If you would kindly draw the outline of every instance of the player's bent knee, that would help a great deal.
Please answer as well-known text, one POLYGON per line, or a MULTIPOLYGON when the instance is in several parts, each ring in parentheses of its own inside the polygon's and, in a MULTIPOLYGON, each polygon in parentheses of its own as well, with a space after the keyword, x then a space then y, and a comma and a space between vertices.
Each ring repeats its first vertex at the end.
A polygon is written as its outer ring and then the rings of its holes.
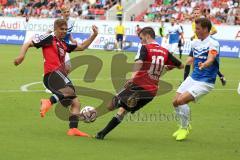
POLYGON ((172 103, 174 107, 177 107, 178 106, 177 101, 177 99, 174 99, 172 103))
POLYGON ((119 100, 115 95, 112 100, 108 105, 107 107, 109 111, 115 110, 115 109, 119 107, 119 100))
POLYGON ((63 92, 64 97, 72 97, 76 96, 75 91, 74 89, 68 86, 59 90, 62 94, 63 92))
POLYGON ((60 101, 61 104, 65 107, 70 106, 68 105, 72 105, 73 101, 73 99, 75 99, 77 97, 73 88, 69 87, 65 87, 65 88, 59 90, 59 92, 61 92, 63 96, 63 97, 60 101))
POLYGON ((176 105, 176 107, 180 105, 186 104, 185 100, 182 98, 178 98, 175 105, 176 105))
POLYGON ((73 104, 72 98, 62 98, 64 99, 60 100, 60 103, 65 107, 67 107, 73 104))
POLYGON ((178 106, 177 101, 181 94, 179 93, 177 93, 177 94, 174 98, 172 102, 173 106, 176 107, 178 106))

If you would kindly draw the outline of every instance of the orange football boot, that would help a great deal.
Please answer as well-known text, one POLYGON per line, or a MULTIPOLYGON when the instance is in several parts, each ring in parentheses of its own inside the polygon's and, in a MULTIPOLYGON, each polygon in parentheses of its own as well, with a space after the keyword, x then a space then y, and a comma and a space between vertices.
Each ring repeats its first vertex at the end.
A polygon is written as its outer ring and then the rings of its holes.
POLYGON ((76 128, 70 128, 67 133, 68 136, 79 136, 86 137, 90 137, 88 134, 81 131, 76 128))
POLYGON ((41 117, 44 117, 47 112, 48 112, 52 105, 49 99, 41 99, 41 103, 40 112, 41 117))

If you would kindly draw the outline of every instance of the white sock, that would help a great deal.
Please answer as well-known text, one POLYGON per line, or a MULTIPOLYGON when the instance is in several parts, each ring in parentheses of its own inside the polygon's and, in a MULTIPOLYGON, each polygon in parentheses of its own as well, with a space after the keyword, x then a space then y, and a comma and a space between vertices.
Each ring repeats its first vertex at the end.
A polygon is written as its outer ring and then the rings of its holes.
MULTIPOLYGON (((180 111, 179 107, 173 107, 175 108, 176 115, 176 119, 179 123, 180 115, 180 111)), ((180 124, 181 126, 181 123, 180 124)))
POLYGON ((189 124, 190 109, 188 105, 189 104, 183 104, 185 105, 180 105, 176 108, 179 108, 179 115, 181 123, 181 127, 183 128, 187 128, 189 124))

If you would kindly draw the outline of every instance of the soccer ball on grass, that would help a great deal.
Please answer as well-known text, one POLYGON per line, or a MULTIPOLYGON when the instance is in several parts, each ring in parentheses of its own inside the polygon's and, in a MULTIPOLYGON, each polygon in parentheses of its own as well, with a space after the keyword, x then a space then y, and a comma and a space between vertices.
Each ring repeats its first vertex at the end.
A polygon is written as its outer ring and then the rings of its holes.
POLYGON ((94 107, 88 106, 84 107, 82 110, 81 108, 80 115, 80 119, 84 121, 86 123, 94 122, 96 120, 97 116, 97 112, 94 107))

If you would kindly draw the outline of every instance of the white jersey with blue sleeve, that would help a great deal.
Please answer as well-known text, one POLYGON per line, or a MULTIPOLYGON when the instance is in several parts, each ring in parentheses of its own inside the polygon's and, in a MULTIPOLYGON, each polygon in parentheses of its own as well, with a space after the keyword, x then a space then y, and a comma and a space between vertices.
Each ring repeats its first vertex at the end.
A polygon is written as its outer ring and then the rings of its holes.
POLYGON ((219 69, 219 52, 220 48, 219 43, 218 41, 209 36, 207 38, 202 41, 199 39, 194 40, 192 44, 191 53, 193 55, 194 59, 194 68, 191 76, 193 80, 214 84, 216 80, 217 73, 219 69), (200 61, 201 62, 204 63, 207 59, 210 52, 211 52, 212 55, 212 51, 216 56, 215 60, 212 65, 201 70, 200 70, 198 65, 200 61))
POLYGON ((169 44, 171 44, 178 43, 180 38, 180 34, 183 32, 180 26, 178 25, 172 25, 168 27, 167 33, 169 36, 169 44))
POLYGON ((69 18, 67 22, 68 28, 67 33, 64 39, 64 40, 66 43, 70 43, 70 35, 73 29, 75 22, 74 20, 69 18))

